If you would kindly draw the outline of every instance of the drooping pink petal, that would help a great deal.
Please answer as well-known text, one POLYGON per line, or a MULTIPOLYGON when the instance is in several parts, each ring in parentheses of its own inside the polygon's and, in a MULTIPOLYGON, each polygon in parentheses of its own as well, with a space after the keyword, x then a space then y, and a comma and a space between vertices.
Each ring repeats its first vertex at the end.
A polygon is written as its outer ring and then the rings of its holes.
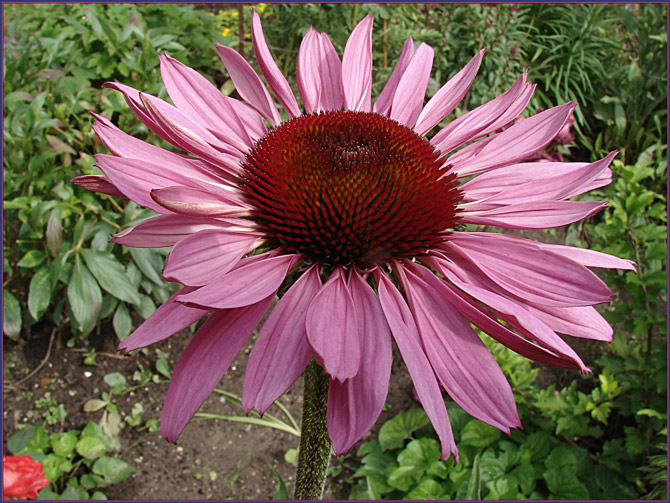
MULTIPOLYGON (((536 361, 561 368, 581 369, 583 366, 561 354, 555 353, 520 336, 504 326, 495 318, 465 294, 447 282, 439 281, 435 291, 472 323, 495 340, 523 356, 536 361)), ((428 276, 433 276, 432 272, 418 270, 419 274, 425 281, 428 276)), ((427 258, 428 263, 432 265, 431 258, 427 258)))
POLYGON ((612 342, 613 329, 605 319, 592 306, 581 307, 555 308, 539 305, 528 304, 524 307, 535 317, 545 323, 548 327, 557 332, 572 336, 608 342, 612 342))
POLYGON ((507 291, 519 297, 538 304, 557 307, 585 306, 608 302, 612 293, 597 275, 576 262, 542 249, 528 240, 498 239, 498 234, 490 233, 461 232, 450 235, 448 248, 457 253, 466 260, 477 266, 485 275, 507 291))
POLYGON ((161 434, 169 441, 175 443, 186 425, 197 411, 217 384, 264 315, 272 302, 273 295, 254 304, 236 309, 225 310, 214 312, 193 337, 175 367, 165 400, 161 418, 161 434))
POLYGON ((467 412, 477 418, 508 433, 510 427, 519 427, 520 423, 512 391, 505 377, 493 356, 462 316, 437 293, 434 283, 441 281, 437 278, 429 284, 414 273, 396 268, 398 274, 407 295, 411 312, 416 322, 422 344, 440 382, 454 400, 467 412))
POLYGON ((414 131, 419 135, 423 135, 429 131, 450 113, 464 97, 473 81, 479 68, 485 49, 481 49, 479 53, 472 58, 468 64, 464 67, 442 87, 436 92, 434 96, 430 99, 421 112, 414 127, 414 131))
POLYGON ((463 223, 469 223, 479 225, 488 225, 512 229, 545 229, 567 225, 586 218, 604 209, 607 203, 598 201, 535 201, 521 204, 512 204, 493 209, 481 211, 464 211, 459 214, 463 223))
POLYGON ((82 175, 72 179, 71 182, 87 190, 104 194, 123 199, 129 199, 115 187, 109 179, 102 175, 82 175))
POLYGON ((441 459, 446 460, 452 454, 456 463, 458 462, 458 453, 446 408, 439 386, 432 368, 419 342, 418 330, 410 311, 402 296, 387 276, 377 270, 375 277, 378 287, 378 294, 381 306, 394 338, 414 384, 419 399, 441 442, 441 459))
POLYGON ((371 287, 360 276, 358 272, 352 271, 350 276, 349 285, 356 310, 361 340, 361 359, 358 373, 353 377, 342 382, 332 379, 329 387, 327 415, 328 430, 337 456, 347 451, 374 425, 384 405, 388 391, 392 359, 391 333, 377 297, 371 287))
POLYGON ((308 309, 306 317, 307 338, 315 354, 315 359, 333 379, 342 381, 354 377, 359 369, 361 357, 361 340, 356 309, 342 268, 338 266, 334 270, 329 278, 313 300, 308 309))
POLYGON ((179 215, 161 215, 144 221, 113 235, 110 242, 121 244, 125 246, 141 248, 158 248, 173 245, 183 238, 199 231, 210 229, 225 229, 232 226, 229 222, 212 218, 186 217, 179 215))
POLYGON ((432 263, 438 271, 459 288, 491 309, 498 317, 523 334, 561 356, 578 364, 582 373, 588 373, 589 371, 574 350, 542 322, 527 311, 522 303, 496 291, 496 287, 486 283, 488 278, 478 278, 469 276, 459 265, 452 261, 436 257, 432 263), (479 287, 480 281, 484 285, 479 287))
POLYGON ((568 258, 588 267, 609 268, 629 270, 636 271, 635 262, 593 250, 568 246, 537 243, 540 248, 545 249, 551 252, 568 258))
POLYGON ((286 78, 278 67, 271 54, 265 40, 259 15, 253 10, 252 17, 252 39, 255 55, 261 70, 265 78, 278 100, 290 116, 295 117, 299 116, 301 113, 295 97, 286 78))
POLYGON ((398 60, 384 88, 377 98, 373 107, 373 111, 383 115, 387 115, 391 107, 399 82, 414 54, 414 42, 412 38, 408 38, 405 42, 398 60))
POLYGON ((217 53, 225 66, 240 96, 263 116, 272 126, 276 126, 281 123, 281 118, 275 104, 266 88, 256 73, 246 60, 235 50, 217 43, 216 46, 217 53))
POLYGON ((184 287, 178 292, 174 294, 150 316, 131 334, 119 344, 117 350, 123 350, 126 354, 130 351, 156 343, 188 327, 208 314, 209 310, 187 307, 175 301, 176 296, 195 290, 191 287, 184 287))
POLYGON ((389 117, 410 128, 414 126, 421 112, 432 65, 434 54, 433 49, 425 43, 421 43, 409 63, 398 84, 393 100, 390 112, 388 113, 389 117))
POLYGON ((240 114, 242 107, 234 107, 234 99, 228 99, 204 77, 191 68, 164 54, 161 58, 161 74, 171 100, 182 110, 203 121, 205 126, 213 132, 217 131, 221 138, 241 152, 245 152, 253 146, 253 141, 264 134, 265 127, 261 118, 256 111, 240 114))
POLYGON ((456 118, 439 131, 430 141, 434 146, 444 154, 448 153, 455 148, 471 140, 486 135, 479 133, 486 130, 507 110, 517 101, 527 85, 526 81, 527 73, 525 71, 507 91, 488 102, 456 118))
POLYGON ((213 217, 220 216, 241 217, 250 215, 248 209, 233 199, 211 191, 197 188, 178 186, 172 186, 159 189, 150 190, 150 196, 157 204, 170 211, 187 216, 213 217))
POLYGON ((321 79, 320 75, 321 57, 321 45, 319 35, 311 26, 305 35, 300 45, 296 62, 296 75, 299 92, 301 97, 306 114, 310 114, 319 110, 321 94, 321 79))
POLYGON ((310 266, 282 297, 269 314, 258 335, 248 360, 243 389, 242 404, 247 413, 254 407, 261 415, 287 390, 304 371, 313 355, 307 341, 306 328, 306 316, 307 310, 314 297, 321 288, 318 266, 310 266))
MULTIPOLYGON (((499 191, 482 201, 481 205, 503 205, 520 204, 539 201, 549 201, 566 199, 576 193, 581 193, 583 188, 592 183, 608 166, 616 154, 617 151, 610 153, 607 157, 578 169, 552 176, 548 172, 543 179, 537 176, 531 181, 519 179, 517 185, 510 180, 500 180, 499 191)), ((476 202, 466 205, 468 211, 475 211, 484 209, 476 202)), ((481 177, 493 174, 499 170, 494 170, 479 176, 481 177)), ((538 170, 542 170, 542 166, 538 166, 538 170)))
POLYGON ((508 165, 524 159, 547 145, 560 131, 574 109, 574 103, 569 103, 549 109, 524 120, 497 134, 493 138, 474 158, 466 160, 455 162, 450 158, 446 160, 453 165, 453 170, 461 176, 465 176, 483 172, 496 167, 508 165))
POLYGON ((225 274, 238 264, 242 257, 257 245, 262 235, 259 233, 239 232, 222 229, 213 229, 200 231, 186 237, 178 242, 167 257, 163 273, 163 277, 168 280, 194 286, 204 286, 216 280, 216 278, 225 274))
POLYGON ((372 32, 373 18, 368 14, 364 19, 359 22, 350 35, 343 52, 342 65, 343 70, 341 75, 344 94, 344 101, 345 109, 367 112, 371 111, 372 63, 372 32))
POLYGON ((214 309, 231 309, 253 304, 268 296, 274 296, 290 270, 298 259, 298 255, 282 255, 271 257, 263 257, 259 255, 250 263, 245 263, 243 259, 238 267, 224 275, 216 277, 212 282, 188 294, 180 296, 177 300, 187 305, 197 306, 214 309))

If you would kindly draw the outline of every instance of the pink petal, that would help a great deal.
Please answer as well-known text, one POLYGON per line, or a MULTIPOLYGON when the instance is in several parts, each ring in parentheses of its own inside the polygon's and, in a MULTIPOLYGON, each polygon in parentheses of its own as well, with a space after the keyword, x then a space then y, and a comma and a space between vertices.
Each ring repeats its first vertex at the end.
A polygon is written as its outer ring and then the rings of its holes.
POLYGON ((469 277, 459 265, 447 260, 436 258, 431 264, 435 265, 438 271, 462 290, 491 309, 497 316, 524 335, 548 348, 565 359, 570 360, 578 364, 582 373, 589 372, 575 351, 556 334, 543 323, 532 315, 525 309, 525 305, 496 291, 495 285, 486 285, 486 278, 469 277), (477 285, 481 282, 484 286, 477 285))
POLYGON ((247 413, 254 407, 261 415, 287 390, 304 371, 313 355, 307 340, 305 323, 307 310, 314 297, 321 288, 318 266, 313 266, 306 270, 276 304, 261 328, 248 360, 244 383, 242 404, 247 413))
MULTIPOLYGON (((462 292, 447 282, 441 281, 437 285, 436 291, 441 296, 462 315, 488 335, 500 343, 527 358, 543 363, 558 367, 576 369, 580 370, 583 366, 562 355, 557 354, 527 340, 504 326, 495 318, 462 292)), ((429 271, 419 271, 421 276, 424 280, 430 276, 435 276, 429 271)), ((429 257, 427 262, 432 265, 429 257)))
POLYGON ((188 327, 208 314, 209 310, 187 307, 175 301, 176 296, 195 290, 191 287, 184 287, 178 292, 174 294, 150 316, 130 335, 119 344, 117 350, 124 350, 126 354, 130 351, 156 343, 188 327))
POLYGON ((295 97, 286 78, 282 73, 273 59, 265 40, 259 15, 253 10, 252 17, 252 38, 255 55, 261 70, 267 82, 281 104, 290 116, 294 117, 298 117, 301 113, 295 97))
POLYGON ((361 347, 357 312, 348 286, 341 267, 337 266, 323 287, 317 294, 308 309, 306 319, 306 327, 308 340, 315 354, 314 356, 317 361, 332 378, 342 381, 353 377, 358 373, 361 356, 361 347))
POLYGON ((551 329, 557 332, 572 336, 608 342, 612 341, 613 330, 607 321, 591 306, 581 307, 559 308, 553 308, 546 306, 527 304, 525 307, 531 314, 544 323, 551 329))
POLYGON ((542 249, 528 240, 518 240, 511 238, 501 238, 495 233, 455 233, 449 236, 449 245, 451 249, 476 266, 488 277, 507 291, 519 297, 538 304, 557 307, 585 306, 608 302, 612 293, 602 281, 592 272, 576 262, 542 249))
POLYGON ((592 201, 534 201, 521 204, 512 204, 489 210, 479 211, 463 211, 459 214, 463 223, 469 223, 479 225, 488 225, 514 229, 545 229, 567 225, 586 218, 604 209, 606 202, 592 201))
POLYGON ((412 314, 416 322, 423 347, 442 385, 453 399, 467 412, 477 418, 508 433, 510 427, 519 427, 520 423, 512 390, 493 356, 462 316, 438 294, 436 284, 441 281, 437 278, 428 283, 409 271, 402 272, 398 267, 399 277, 404 287, 412 314))
POLYGON ((387 115, 391 107, 399 82, 414 54, 414 43, 411 37, 405 41, 398 60, 384 88, 374 103, 373 111, 380 114, 387 115))
POLYGON ((401 294, 385 275, 377 270, 375 276, 378 287, 378 294, 381 306, 394 338, 414 384, 419 399, 424 409, 440 439, 442 448, 440 459, 445 460, 452 454, 456 463, 458 462, 458 454, 445 404, 432 368, 419 342, 418 330, 411 313, 401 294))
MULTIPOLYGON (((608 166, 617 152, 611 153, 605 158, 585 166, 581 169, 573 170, 568 173, 564 172, 552 177, 548 171, 543 179, 536 175, 535 180, 517 180, 521 183, 514 184, 509 180, 500 180, 501 184, 499 192, 492 195, 480 204, 485 205, 506 205, 519 204, 540 201, 548 201, 565 199, 576 193, 581 193, 583 188, 591 184, 608 166)), ((481 209, 478 202, 466 205, 469 212, 481 209)), ((493 174, 499 170, 494 170, 479 176, 481 177, 493 174)), ((542 165, 535 168, 539 171, 543 170, 542 165)))
POLYGON ((552 108, 524 120, 497 134, 493 138, 473 159, 455 162, 450 158, 448 162, 453 163, 453 170, 461 176, 465 176, 483 172, 496 167, 508 165, 524 159, 547 145, 560 131, 568 119, 574 108, 574 103, 570 103, 552 108))
POLYGON ((192 234, 179 241, 168 255, 163 272, 163 277, 167 280, 194 286, 201 286, 209 284, 235 267, 245 254, 249 252, 259 241, 260 234, 255 233, 231 231, 222 229, 214 229, 212 230, 205 230, 192 234))
POLYGON ((255 256, 253 261, 242 265, 222 276, 218 276, 210 283, 189 294, 180 296, 177 300, 185 304, 215 309, 230 309, 250 305, 257 302, 266 297, 275 295, 288 273, 295 263, 298 256, 294 255, 279 255, 281 256, 259 258, 255 256))
POLYGON ((113 235, 110 241, 126 246, 142 248, 156 248, 173 245, 183 238, 199 231, 210 229, 224 229, 230 227, 230 224, 224 221, 210 218, 186 217, 179 215, 164 215, 151 218, 113 235))
POLYGON ((338 110, 342 108, 344 101, 344 93, 341 82, 342 64, 338 55, 331 41, 325 33, 318 34, 321 50, 322 60, 320 68, 321 89, 319 110, 338 110))
POLYGON ((636 271, 635 262, 593 250, 568 246, 544 244, 545 243, 537 243, 540 248, 545 249, 551 252, 568 258, 588 267, 610 268, 636 271))
POLYGON ((372 32, 373 18, 368 14, 354 29, 348 39, 343 53, 342 64, 344 71, 342 71, 342 82, 344 93, 344 103, 346 109, 367 112, 371 111, 372 63, 372 32))
POLYGON ((229 74, 239 95, 263 116, 272 126, 276 126, 282 122, 278 111, 275 104, 266 88, 256 73, 246 60, 237 52, 232 48, 223 46, 217 43, 216 48, 218 54, 229 74))
POLYGON ((490 101, 468 112, 453 120, 437 133, 430 141, 435 147, 443 153, 447 153, 468 141, 486 135, 479 132, 488 130, 490 125, 515 103, 526 86, 527 73, 523 73, 509 90, 490 101))
POLYGON ((235 152, 227 152, 219 148, 222 144, 215 136, 199 127, 193 128, 196 124, 184 116, 179 117, 177 113, 166 114, 157 106, 158 100, 154 100, 149 96, 141 93, 140 97, 149 117, 163 130, 163 137, 176 146, 186 151, 197 155, 234 175, 240 172, 239 160, 235 156, 235 152), (207 134, 202 135, 203 131, 207 134))
POLYGON ((298 87, 306 114, 310 114, 316 111, 320 110, 321 88, 320 68, 321 64, 321 47, 319 35, 311 26, 303 39, 300 46, 296 63, 296 74, 298 87))
MULTIPOLYGON (((193 178, 216 185, 230 185, 230 173, 239 171, 239 161, 226 157, 229 161, 224 170, 214 166, 207 166, 195 159, 190 159, 137 139, 129 135, 112 125, 100 121, 100 116, 94 115, 96 119, 93 129, 106 147, 116 156, 143 160, 150 159, 155 164, 163 164, 181 172, 187 172, 193 178)), ((241 160, 242 155, 238 153, 241 160)))
POLYGON ((161 74, 170 98, 180 109, 203 122, 204 126, 213 132, 217 131, 221 138, 241 152, 245 152, 253 146, 253 141, 264 134, 265 127, 261 118, 256 112, 246 113, 247 117, 240 116, 240 108, 233 105, 236 100, 224 97, 219 90, 204 77, 191 68, 164 54, 160 59, 161 74))
POLYGON ((273 295, 254 304, 241 308, 215 312, 210 317, 195 334, 177 363, 166 396, 161 419, 161 434, 169 441, 175 443, 186 425, 197 411, 223 376, 234 359, 264 315, 273 300, 273 295))
POLYGON ((329 435, 337 455, 345 453, 366 433, 372 428, 383 408, 388 391, 392 359, 391 333, 377 297, 371 287, 360 276, 358 272, 352 271, 350 276, 349 285, 356 310, 361 340, 361 358, 359 370, 355 377, 342 382, 332 379, 329 387, 327 417, 329 435))
POLYGON ((408 127, 412 128, 416 123, 417 119, 420 115, 433 61, 434 53, 433 49, 422 42, 416 51, 399 81, 397 89, 394 95, 389 117, 408 127))
POLYGON ((187 216, 206 217, 226 216, 239 217, 248 216, 250 211, 231 198, 227 198, 215 194, 211 191, 195 188, 179 186, 173 186, 160 189, 152 189, 149 196, 157 203, 164 208, 170 211, 187 216))
POLYGON ((83 175, 73 178, 71 182, 87 190, 104 194, 123 199, 128 199, 125 195, 118 190, 104 175, 83 175))
POLYGON ((422 136, 429 131, 450 113, 463 98, 469 89, 478 71, 485 49, 481 49, 479 53, 472 58, 469 63, 436 92, 423 109, 418 118, 414 130, 417 134, 422 136))

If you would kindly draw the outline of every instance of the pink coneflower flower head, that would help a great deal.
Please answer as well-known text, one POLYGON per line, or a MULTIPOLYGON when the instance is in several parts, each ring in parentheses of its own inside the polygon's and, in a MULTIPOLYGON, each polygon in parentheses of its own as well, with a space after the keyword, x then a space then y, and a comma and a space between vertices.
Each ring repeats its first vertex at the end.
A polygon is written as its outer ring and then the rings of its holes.
POLYGON ((149 129, 186 153, 175 154, 128 136, 100 115, 92 126, 112 155, 95 156, 104 175, 80 177, 77 182, 96 191, 128 198, 161 214, 114 235, 113 242, 134 247, 172 247, 163 272, 164 279, 185 285, 118 346, 127 351, 158 342, 206 317, 176 365, 162 414, 161 431, 173 443, 266 315, 248 360, 242 405, 262 413, 299 378, 312 358, 330 375, 327 418, 330 437, 338 455, 348 450, 373 426, 385 402, 391 369, 393 340, 403 357, 420 400, 442 441, 442 458, 457 454, 441 388, 470 414, 506 432, 520 425, 512 392, 492 355, 471 325, 524 356, 548 364, 588 371, 581 359, 557 333, 608 341, 613 331, 592 306, 608 302, 612 293, 588 267, 634 268, 630 262, 589 250, 539 243, 519 237, 492 232, 464 232, 462 223, 528 230, 560 226, 591 216, 606 203, 570 199, 612 181, 609 166, 615 152, 594 163, 523 162, 554 139, 567 123, 574 106, 571 102, 545 111, 495 134, 522 114, 535 90, 523 73, 507 92, 448 123, 429 139, 426 135, 454 109, 469 89, 484 55, 482 50, 424 104, 434 49, 407 39, 383 92, 372 100, 371 16, 365 17, 351 33, 341 59, 326 34, 310 29, 301 43, 297 61, 298 100, 267 47, 258 15, 254 13, 252 30, 255 55, 265 81, 233 48, 216 47, 241 99, 226 97, 196 71, 163 54, 159 65, 172 104, 118 83, 105 84, 123 93, 131 109, 149 129))

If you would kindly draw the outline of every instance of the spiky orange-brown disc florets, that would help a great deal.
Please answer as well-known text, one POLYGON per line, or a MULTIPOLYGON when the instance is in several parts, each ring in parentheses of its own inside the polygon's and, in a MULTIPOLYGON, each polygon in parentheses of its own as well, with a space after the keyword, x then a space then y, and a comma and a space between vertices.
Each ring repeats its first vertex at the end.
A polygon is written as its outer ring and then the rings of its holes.
POLYGON ((453 176, 445 177, 439 155, 427 140, 397 122, 379 114, 349 111, 331 111, 297 117, 282 124, 263 137, 246 156, 242 184, 247 201, 253 206, 252 215, 270 241, 290 252, 299 252, 314 260, 336 265, 355 265, 366 268, 393 258, 423 253, 442 239, 444 231, 454 226, 457 220, 456 206, 462 197, 453 176))

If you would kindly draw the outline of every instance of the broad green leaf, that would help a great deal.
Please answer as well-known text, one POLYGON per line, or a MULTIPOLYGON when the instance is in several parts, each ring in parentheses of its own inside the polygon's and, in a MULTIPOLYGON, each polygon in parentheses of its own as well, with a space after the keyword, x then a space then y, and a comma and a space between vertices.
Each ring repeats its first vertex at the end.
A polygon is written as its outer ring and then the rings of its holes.
POLYGON ((109 373, 104 376, 103 379, 105 383, 112 387, 119 385, 126 385, 126 379, 124 375, 118 372, 112 372, 114 373, 109 373))
POLYGON ((386 422, 381 428, 379 434, 379 442, 383 450, 392 449, 396 449, 402 447, 406 439, 412 438, 412 433, 425 425, 429 424, 429 420, 426 414, 422 409, 415 408, 403 412, 386 422))
POLYGON ((50 439, 53 452, 58 456, 68 458, 72 456, 74 452, 75 446, 77 443, 77 435, 71 431, 66 433, 55 433, 51 435, 50 439))
POLYGON ((577 469, 577 458, 570 448, 565 446, 558 446, 553 449, 545 462, 546 467, 549 469, 563 469, 567 471, 567 473, 575 474, 577 469))
POLYGON ((485 447, 490 445, 498 439, 502 434, 500 430, 478 420, 472 420, 466 424, 461 433, 461 443, 477 447, 485 447))
POLYGON ((164 376, 170 379, 171 375, 168 363, 166 359, 164 358, 160 358, 156 363, 156 370, 164 376))
POLYGON ((123 303, 119 303, 113 318, 113 326, 116 334, 119 340, 123 340, 130 335, 132 328, 132 320, 129 312, 127 306, 123 303))
MULTIPOLYGON (((437 481, 431 478, 422 478, 419 482, 403 499, 406 500, 422 501, 427 500, 440 500, 449 499, 444 487, 437 481)), ((371 497, 371 499, 380 499, 371 497)))
POLYGON ((552 468, 545 472, 543 477, 547 484, 547 486, 551 493, 548 499, 589 500, 589 494, 587 489, 567 467, 563 468, 552 468))
POLYGON ((536 475, 535 470, 531 464, 524 461, 512 470, 509 475, 520 487, 522 492, 527 496, 532 492, 535 487, 535 483, 536 475))
POLYGON ((79 454, 86 459, 95 459, 104 455, 107 450, 106 445, 100 440, 94 437, 84 437, 76 443, 76 449, 79 454))
POLYGON ((110 438, 102 429, 97 423, 90 421, 82 431, 80 435, 82 439, 88 437, 96 438, 102 442, 107 448, 109 450, 113 448, 113 442, 110 438))
POLYGON ((50 482, 52 482, 59 478, 61 474, 68 473, 73 467, 72 463, 69 460, 51 453, 50 452, 42 461, 43 468, 45 476, 50 482))
POLYGON ((515 483, 507 478, 498 478, 500 479, 493 480, 486 483, 486 487, 489 491, 484 499, 487 500, 516 499, 515 496, 517 492, 517 488, 515 483))
POLYGON ((36 427, 30 426, 24 429, 19 431, 7 439, 7 447, 10 452, 15 455, 25 449, 36 434, 36 427))
POLYGON ((28 303, 29 312, 35 320, 39 320, 50 305, 52 292, 51 273, 50 268, 46 266, 42 266, 36 271, 31 280, 29 288, 28 303))
POLYGON ((392 491, 394 489, 389 484, 387 480, 389 475, 398 465, 395 454, 382 450, 378 442, 366 442, 359 450, 359 455, 366 451, 366 455, 362 458, 361 466, 354 472, 354 477, 360 477, 364 476, 369 478, 374 482, 376 489, 379 493, 384 494, 392 491))
POLYGON ((103 456, 95 461, 92 468, 93 472, 103 477, 106 483, 111 484, 117 483, 122 481, 129 477, 133 473, 134 468, 118 458, 112 458, 107 456, 103 456))
POLYGON ((134 304, 139 304, 140 300, 137 290, 132 286, 123 266, 118 262, 112 253, 89 249, 82 249, 81 253, 86 263, 90 270, 104 290, 119 299, 134 304))
POLYGON ((83 408, 84 412, 94 412, 100 410, 106 406, 107 402, 103 400, 97 399, 90 399, 84 403, 83 408))
POLYGON ((135 305, 136 310, 142 318, 147 319, 152 314, 156 311, 156 307, 152 299, 148 296, 143 294, 139 294, 140 298, 140 302, 139 305, 135 305))
POLYGON ((399 467, 391 472, 388 479, 389 485, 398 489, 405 491, 409 489, 413 483, 419 480, 423 474, 430 470, 433 464, 440 463, 441 448, 437 440, 430 438, 424 437, 410 441, 403 451, 397 457, 399 467))
POLYGON ((20 302, 7 290, 3 288, 3 333, 12 339, 18 338, 21 328, 22 322, 20 302))
POLYGON ((68 298, 73 315, 84 333, 90 332, 95 324, 102 302, 102 294, 97 282, 83 263, 77 258, 68 287, 67 292, 68 298))
POLYGON ((270 469, 276 477, 278 481, 278 485, 277 489, 273 495, 273 500, 288 500, 289 498, 287 489, 285 484, 282 478, 280 473, 272 465, 268 465, 270 469))
POLYGON ((21 258, 17 264, 20 267, 27 268, 31 268, 36 267, 42 263, 45 259, 47 255, 44 251, 40 250, 30 250, 21 258))

